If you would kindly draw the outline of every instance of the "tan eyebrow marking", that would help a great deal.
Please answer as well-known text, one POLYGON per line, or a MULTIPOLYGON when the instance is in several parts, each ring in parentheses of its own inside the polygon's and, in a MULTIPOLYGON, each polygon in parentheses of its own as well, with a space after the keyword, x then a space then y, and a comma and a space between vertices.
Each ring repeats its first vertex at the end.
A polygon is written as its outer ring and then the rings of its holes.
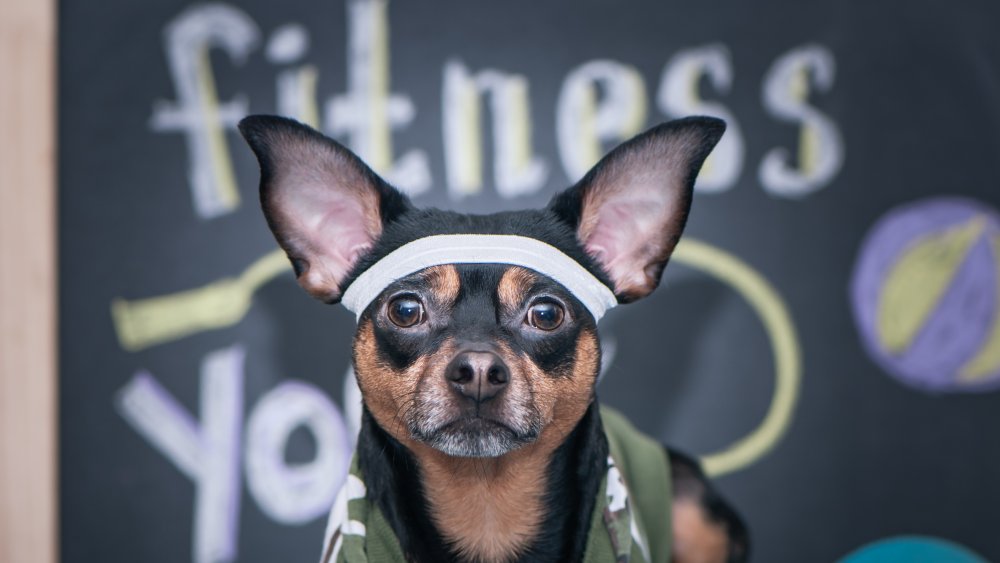
POLYGON ((457 299, 460 288, 460 278, 457 269, 454 265, 439 265, 428 268, 422 272, 421 276, 427 283, 436 300, 443 305, 450 306, 454 304, 457 299))
POLYGON ((507 310, 512 311, 519 308, 528 292, 538 279, 535 273, 527 269, 517 266, 512 266, 503 273, 497 288, 497 293, 501 305, 507 310))

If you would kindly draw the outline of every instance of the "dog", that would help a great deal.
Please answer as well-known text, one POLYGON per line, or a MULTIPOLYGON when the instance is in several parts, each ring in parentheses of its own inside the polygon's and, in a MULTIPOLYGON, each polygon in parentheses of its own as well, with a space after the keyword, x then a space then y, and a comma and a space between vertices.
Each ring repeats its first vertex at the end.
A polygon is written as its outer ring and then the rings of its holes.
POLYGON ((693 117, 663 123, 617 146, 573 186, 555 196, 544 209, 476 215, 415 207, 343 145, 296 121, 276 116, 249 116, 238 127, 260 164, 260 198, 267 223, 291 262, 297 281, 309 294, 329 304, 341 302, 358 316, 352 360, 363 399, 363 420, 349 476, 332 510, 321 561, 508 562, 618 561, 737 562, 748 558, 749 542, 745 524, 706 479, 697 462, 638 433, 619 414, 599 407, 594 394, 601 360, 596 321, 610 307, 644 298, 657 287, 666 263, 685 226, 697 173, 726 128, 721 119, 693 117))

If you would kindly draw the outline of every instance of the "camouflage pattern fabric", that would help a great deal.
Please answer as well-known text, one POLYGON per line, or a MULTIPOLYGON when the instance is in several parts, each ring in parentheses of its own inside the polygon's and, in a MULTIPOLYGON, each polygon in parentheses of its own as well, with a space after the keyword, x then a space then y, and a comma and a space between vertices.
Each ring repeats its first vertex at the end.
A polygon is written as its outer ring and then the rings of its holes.
MULTIPOLYGON (((669 525, 670 498, 668 464, 661 448, 636 430, 618 414, 602 407, 602 416, 611 451, 606 474, 599 488, 583 563, 667 563, 669 559, 670 530, 669 525), (642 515, 634 508, 627 482, 632 482, 637 490, 643 490, 647 499, 640 504, 660 513, 642 515), (630 459, 641 459, 646 466, 640 471, 629 471, 619 465, 630 459), (643 524, 645 520, 658 523, 652 535, 643 524), (646 484, 653 495, 646 494, 646 484)), ((355 453, 349 472, 330 513, 320 563, 406 562, 405 557, 397 539, 378 508, 367 500, 367 491, 355 453)))

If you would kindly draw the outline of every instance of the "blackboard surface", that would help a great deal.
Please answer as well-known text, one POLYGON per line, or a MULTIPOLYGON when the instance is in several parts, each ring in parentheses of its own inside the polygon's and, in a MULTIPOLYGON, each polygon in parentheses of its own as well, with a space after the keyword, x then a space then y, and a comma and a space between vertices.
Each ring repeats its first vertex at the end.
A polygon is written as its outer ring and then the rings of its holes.
POLYGON ((914 536, 943 540, 953 556, 960 545, 988 560, 1000 560, 994 510, 1000 499, 1000 396, 998 183, 1000 179, 1000 39, 994 30, 1000 11, 992 2, 748 2, 376 2, 109 2, 60 4, 60 465, 62 558, 74 561, 309 561, 319 554, 324 504, 349 452, 354 404, 345 394, 352 315, 307 298, 287 272, 256 205, 256 165, 232 126, 243 114, 282 112, 313 123, 345 142, 411 193, 417 203, 481 212, 541 205, 616 141, 664 119, 691 113, 719 114, 731 122, 725 143, 701 176, 685 243, 653 298, 614 311, 601 323, 609 365, 598 395, 659 439, 702 456, 753 528, 755 561, 866 561, 854 551, 881 539, 914 536))

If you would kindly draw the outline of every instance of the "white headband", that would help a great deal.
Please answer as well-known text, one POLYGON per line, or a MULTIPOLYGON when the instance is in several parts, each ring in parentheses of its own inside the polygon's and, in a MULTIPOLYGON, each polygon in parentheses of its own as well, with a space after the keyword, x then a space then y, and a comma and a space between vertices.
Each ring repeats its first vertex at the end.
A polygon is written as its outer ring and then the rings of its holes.
POLYGON ((438 235, 422 238, 404 245, 390 253, 359 275, 343 293, 342 304, 359 318, 368 305, 389 285, 399 279, 428 267, 446 264, 508 264, 528 268, 551 278, 562 285, 588 309, 596 321, 617 304, 617 299, 611 290, 577 262, 553 246, 532 238, 513 235, 438 235))

